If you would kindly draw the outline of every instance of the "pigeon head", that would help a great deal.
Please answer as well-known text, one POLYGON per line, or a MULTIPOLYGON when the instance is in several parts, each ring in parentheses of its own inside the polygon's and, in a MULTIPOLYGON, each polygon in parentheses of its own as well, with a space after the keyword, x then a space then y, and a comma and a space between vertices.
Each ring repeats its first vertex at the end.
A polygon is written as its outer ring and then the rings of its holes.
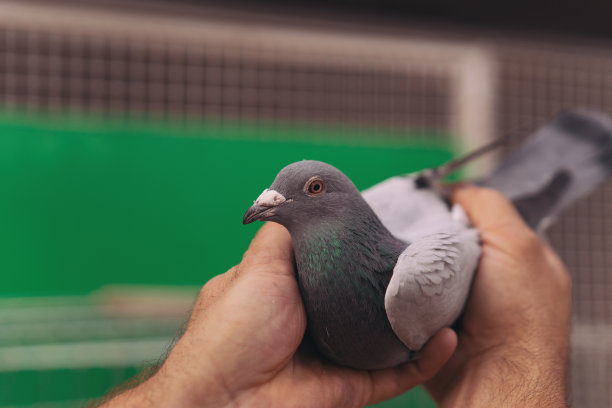
POLYGON ((346 205, 351 201, 365 204, 361 195, 351 180, 340 171, 331 165, 317 161, 305 160, 288 165, 279 172, 271 186, 263 191, 244 216, 242 224, 248 224, 256 220, 273 221, 283 225, 291 231, 293 227, 311 224, 341 217, 345 210, 355 205, 346 205))

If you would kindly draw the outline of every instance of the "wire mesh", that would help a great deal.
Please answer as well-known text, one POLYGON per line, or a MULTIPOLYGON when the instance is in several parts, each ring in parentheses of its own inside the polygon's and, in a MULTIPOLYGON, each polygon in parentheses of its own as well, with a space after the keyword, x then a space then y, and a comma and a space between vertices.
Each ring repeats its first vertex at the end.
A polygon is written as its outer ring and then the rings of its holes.
MULTIPOLYGON (((612 374, 612 276, 612 181, 605 185, 564 213, 551 228, 549 235, 552 245, 560 254, 572 275, 573 313, 572 376, 572 396, 574 405, 584 407, 600 407, 612 405, 609 380, 612 374)), ((500 58, 498 124, 500 133, 506 129, 528 124, 544 123, 561 110, 570 107, 579 107, 612 114, 612 56, 598 49, 563 47, 558 45, 553 48, 531 47, 523 45, 501 48, 499 54, 500 58)), ((526 135, 514 135, 508 142, 507 150, 517 145, 526 135)))
POLYGON ((25 107, 43 111, 62 109, 96 113, 165 116, 175 118, 285 121, 332 123, 395 129, 400 137, 408 129, 444 132, 451 128, 451 87, 453 79, 448 73, 436 68, 407 71, 395 60, 380 60, 378 68, 349 61, 333 66, 291 60, 291 55, 260 55, 252 50, 226 49, 221 45, 164 43, 111 36, 105 37, 67 33, 12 29, 0 29, 0 53, 4 62, 0 66, 0 95, 5 106, 25 107))

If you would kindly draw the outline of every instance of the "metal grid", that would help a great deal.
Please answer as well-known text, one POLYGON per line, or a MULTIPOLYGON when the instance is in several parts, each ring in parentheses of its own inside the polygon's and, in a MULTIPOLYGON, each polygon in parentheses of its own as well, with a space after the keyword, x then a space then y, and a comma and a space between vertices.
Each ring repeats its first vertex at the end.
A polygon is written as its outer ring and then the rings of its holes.
POLYGON ((427 132, 430 140, 448 144, 450 133, 471 145, 489 140, 492 129, 492 93, 494 68, 487 50, 478 44, 350 33, 331 30, 273 26, 253 19, 240 22, 189 16, 131 14, 109 8, 89 9, 52 3, 46 10, 30 2, 0 1, 0 102, 6 107, 33 108, 37 110, 71 109, 86 113, 165 115, 175 118, 317 123, 347 126, 347 137, 351 137, 362 128, 368 132, 379 127, 405 138, 407 128, 414 134, 427 132))
MULTIPOLYGON (((500 130, 514 128, 521 125, 543 123, 566 107, 579 107, 612 113, 612 58, 582 52, 579 57, 573 51, 511 50, 501 53, 500 92, 498 121, 500 130)), ((550 238, 555 248, 559 250, 573 275, 574 295, 574 316, 584 323, 604 323, 612 321, 612 277, 609 272, 612 268, 612 202, 612 182, 598 190, 587 200, 582 201, 565 213, 551 230, 550 238)), ((509 142, 510 147, 515 145, 526 135, 515 135, 509 142)))
MULTIPOLYGON (((572 275, 573 295, 572 396, 574 405, 582 407, 597 407, 612 406, 612 393, 610 386, 612 369, 612 181, 565 212, 551 229, 549 235, 552 245, 560 254, 572 275)), ((500 63, 498 120, 499 132, 526 125, 543 123, 566 107, 581 107, 612 114, 612 56, 597 49, 562 47, 526 47, 508 46, 500 49, 500 63)), ((518 144, 526 135, 515 135, 509 140, 508 149, 518 144)))
POLYGON ((40 111, 64 109, 95 113, 164 116, 175 118, 315 122, 395 129, 400 135, 407 129, 449 134, 452 127, 451 103, 452 79, 448 72, 439 69, 405 70, 395 61, 381 59, 379 67, 359 66, 347 61, 344 66, 312 64, 260 55, 242 50, 225 49, 205 44, 189 45, 167 42, 143 41, 121 38, 19 29, 0 29, 0 93, 4 107, 23 107, 40 111))

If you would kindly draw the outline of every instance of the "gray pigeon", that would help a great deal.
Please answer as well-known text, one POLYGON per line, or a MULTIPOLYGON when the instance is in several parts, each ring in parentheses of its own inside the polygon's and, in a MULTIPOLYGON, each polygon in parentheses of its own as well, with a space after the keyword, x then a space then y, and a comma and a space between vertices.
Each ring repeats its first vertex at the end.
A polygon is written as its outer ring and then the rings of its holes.
MULTIPOLYGON (((377 369, 394 366, 411 360, 434 333, 456 321, 464 307, 480 255, 478 232, 472 227, 460 205, 451 206, 435 186, 431 170, 415 175, 393 177, 361 193, 343 173, 327 163, 305 160, 288 165, 279 172, 271 186, 262 193, 244 216, 243 224, 262 219, 279 223, 288 229, 292 237, 297 269, 297 279, 306 310, 308 331, 320 351, 333 362, 358 369, 377 369)), ((512 200, 527 223, 540 232, 562 210, 605 180, 612 170, 612 122, 603 115, 580 111, 569 111, 558 115, 552 122, 541 129, 513 154, 509 156, 493 174, 479 184, 499 190, 512 200)))

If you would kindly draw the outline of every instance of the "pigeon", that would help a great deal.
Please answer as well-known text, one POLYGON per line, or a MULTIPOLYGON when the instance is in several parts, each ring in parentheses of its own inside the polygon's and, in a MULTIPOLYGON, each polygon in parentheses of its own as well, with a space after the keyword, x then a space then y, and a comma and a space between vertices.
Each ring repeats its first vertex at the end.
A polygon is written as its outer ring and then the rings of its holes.
MULTIPOLYGON (((285 166, 244 215, 243 225, 258 220, 280 223, 290 232, 294 248, 297 280, 307 315, 307 332, 320 352, 332 362, 348 367, 371 370, 392 367, 418 358, 418 352, 437 331, 456 322, 465 306, 481 252, 479 235, 460 206, 451 204, 439 185, 440 169, 430 169, 414 174, 393 177, 361 192, 346 175, 331 165, 320 161, 304 160, 285 166)), ((612 171, 612 122, 606 115, 580 110, 561 112, 531 137, 487 177, 476 181, 478 185, 494 188, 508 197, 531 228, 541 234, 561 211, 605 181, 612 171)))

